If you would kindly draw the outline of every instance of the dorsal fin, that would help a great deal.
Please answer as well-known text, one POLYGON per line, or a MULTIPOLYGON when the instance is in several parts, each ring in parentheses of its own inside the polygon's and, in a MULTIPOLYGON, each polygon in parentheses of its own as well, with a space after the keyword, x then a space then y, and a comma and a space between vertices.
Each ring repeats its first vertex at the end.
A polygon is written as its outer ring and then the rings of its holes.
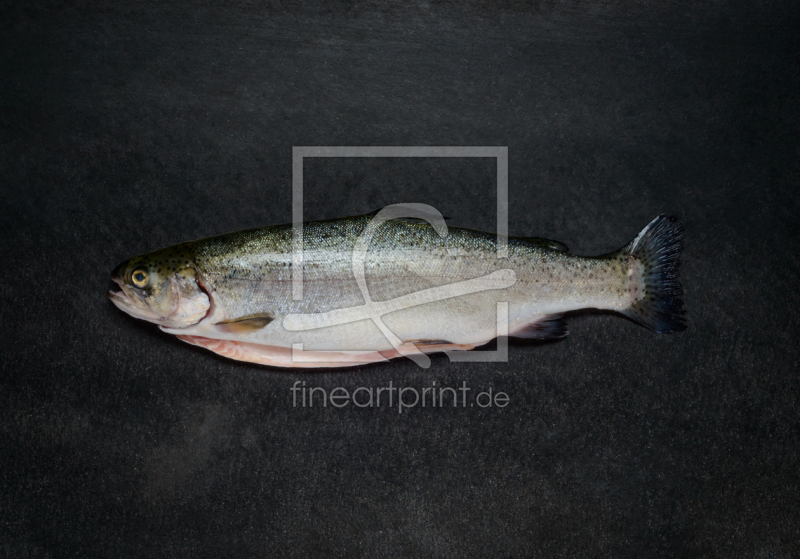
MULTIPOLYGON (((392 218, 388 221, 394 221, 406 223, 420 224, 431 225, 428 221, 420 218, 406 217, 392 218)), ((364 214, 368 217, 373 217, 377 215, 383 208, 364 214)), ((445 216, 441 216, 446 220, 450 220, 451 218, 445 216)))

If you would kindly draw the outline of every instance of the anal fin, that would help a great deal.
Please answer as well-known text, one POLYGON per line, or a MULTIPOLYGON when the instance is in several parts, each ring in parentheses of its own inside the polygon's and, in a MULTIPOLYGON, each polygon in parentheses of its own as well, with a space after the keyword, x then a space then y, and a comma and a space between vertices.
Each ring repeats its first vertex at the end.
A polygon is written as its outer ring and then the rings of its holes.
POLYGON ((562 314, 544 315, 538 320, 528 324, 508 335, 512 337, 543 340, 556 339, 562 338, 568 335, 568 330, 562 314))

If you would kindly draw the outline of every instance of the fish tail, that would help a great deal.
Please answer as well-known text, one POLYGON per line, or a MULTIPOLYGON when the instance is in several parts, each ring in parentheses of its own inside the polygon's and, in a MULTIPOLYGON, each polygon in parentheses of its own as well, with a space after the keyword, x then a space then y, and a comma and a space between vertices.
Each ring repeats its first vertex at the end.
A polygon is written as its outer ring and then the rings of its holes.
POLYGON ((621 313, 642 325, 658 333, 680 332, 686 329, 682 287, 679 281, 679 256, 682 249, 683 227, 675 216, 660 215, 652 221, 626 246, 619 252, 635 257, 643 267, 642 276, 644 288, 643 296, 635 303, 621 313))

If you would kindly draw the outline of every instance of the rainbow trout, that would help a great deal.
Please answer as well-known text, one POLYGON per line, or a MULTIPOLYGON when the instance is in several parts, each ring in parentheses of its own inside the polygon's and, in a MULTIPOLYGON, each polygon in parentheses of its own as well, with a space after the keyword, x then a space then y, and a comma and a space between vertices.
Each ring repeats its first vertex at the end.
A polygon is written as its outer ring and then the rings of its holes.
POLYGON ((270 226, 189 242, 131 258, 118 266, 111 274, 119 289, 108 293, 112 302, 127 314, 159 325, 164 332, 232 359, 283 367, 339 367, 440 351, 469 350, 501 335, 544 340, 567 336, 563 313, 588 308, 613 310, 660 334, 685 330, 678 267, 682 230, 677 218, 659 215, 622 249, 602 256, 587 257, 570 254, 564 244, 539 238, 509 237, 503 247, 495 234, 445 226, 443 220, 396 218, 376 219, 378 214, 304 223, 301 244, 293 245, 293 225, 270 226), (302 266, 293 248, 302 248, 302 266), (507 253, 499 259, 498 247, 507 253), (497 320, 503 304, 503 320, 497 320))

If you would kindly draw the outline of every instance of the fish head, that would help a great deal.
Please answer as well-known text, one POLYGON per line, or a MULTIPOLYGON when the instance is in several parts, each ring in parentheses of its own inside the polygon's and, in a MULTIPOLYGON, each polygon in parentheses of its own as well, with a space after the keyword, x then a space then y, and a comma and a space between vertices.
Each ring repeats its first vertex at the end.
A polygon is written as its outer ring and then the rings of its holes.
POLYGON ((184 328, 200 322, 209 312, 211 305, 208 294, 204 288, 201 276, 185 253, 181 252, 179 247, 173 247, 129 259, 116 267, 112 273, 111 279, 120 289, 109 291, 109 297, 116 306, 132 316, 170 328, 184 328))

